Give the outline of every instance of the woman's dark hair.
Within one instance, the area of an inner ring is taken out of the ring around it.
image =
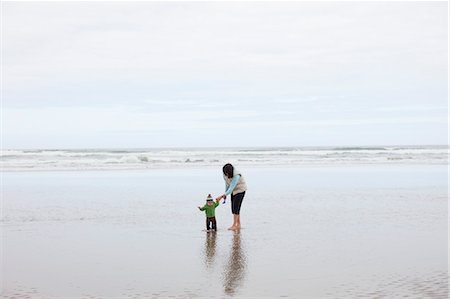
[[[231,179],[232,177],[233,179],[234,174],[234,170],[233,166],[229,163],[228,163],[223,166],[223,171],[224,175]]]

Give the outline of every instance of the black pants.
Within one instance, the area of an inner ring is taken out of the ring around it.
[[[245,190],[244,192],[238,193],[234,195],[231,195],[231,204],[232,214],[238,215],[240,214],[240,210],[245,193]]]
[[[211,229],[212,228],[212,229],[216,231],[217,230],[216,219],[215,217],[207,217],[206,220],[206,226],[207,230]],[[211,228],[210,227],[210,223],[212,227]]]

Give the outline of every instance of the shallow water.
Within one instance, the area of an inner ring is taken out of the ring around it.
[[[2,222],[2,294],[4,298],[225,298],[404,298],[448,298],[447,246],[447,166],[378,165],[349,167],[257,168],[243,169],[249,188],[242,207],[243,230],[236,233],[225,230],[231,220],[229,202],[217,208],[218,233],[204,233],[204,215],[195,208],[204,202],[207,192],[217,196],[224,188],[220,170],[211,168],[126,171],[3,173]]]

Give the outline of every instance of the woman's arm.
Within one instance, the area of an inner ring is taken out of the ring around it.
[[[234,176],[229,186],[225,181],[226,190],[224,194],[216,198],[216,200],[225,199],[227,195],[231,194],[232,190],[233,191],[237,184],[240,178],[240,176],[239,174]]]
[[[232,192],[236,186],[240,178],[240,175],[239,174],[234,176],[224,195],[226,196],[232,193]]]

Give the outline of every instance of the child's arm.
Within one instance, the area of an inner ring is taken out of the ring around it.
[[[205,206],[202,207],[198,206],[198,208],[200,211],[204,211],[205,210]]]

